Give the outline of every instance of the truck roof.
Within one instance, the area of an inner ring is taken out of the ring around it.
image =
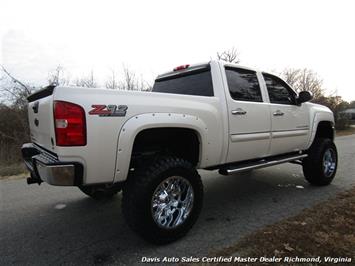
[[[211,60],[207,62],[206,62],[189,65],[189,64],[179,66],[173,69],[172,71],[166,72],[157,76],[156,81],[167,78],[175,76],[178,76],[179,74],[183,74],[188,72],[209,67],[211,63],[216,63],[223,66],[223,67],[227,66],[242,69],[258,72],[260,72],[274,76],[275,76],[282,80],[296,93],[292,86],[287,83],[283,78],[281,78],[279,74],[270,72],[271,71],[261,71],[255,68],[243,66],[238,64],[228,62],[221,60]]]
[[[260,71],[254,68],[248,67],[233,63],[222,61],[224,60],[209,60],[211,61],[201,63],[191,64],[182,65],[175,68],[171,71],[166,72],[158,75],[156,79],[159,79],[175,75],[179,73],[184,73],[202,68],[209,66],[212,62],[216,62],[222,64],[223,66],[227,66],[236,67],[248,70],[257,71],[255,72]]]

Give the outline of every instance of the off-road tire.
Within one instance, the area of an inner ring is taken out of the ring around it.
[[[169,156],[158,159],[149,166],[137,170],[130,174],[126,183],[123,189],[123,193],[122,208],[124,216],[129,226],[144,239],[149,242],[160,245],[172,242],[184,236],[189,231],[196,221],[200,213],[203,202],[203,187],[200,176],[191,163],[183,159]],[[167,179],[173,176],[180,176],[186,179],[190,182],[193,192],[193,205],[191,210],[185,221],[174,228],[165,229],[160,226],[154,221],[153,215],[151,210],[152,198],[156,189],[162,181]]]
[[[110,199],[114,196],[120,191],[119,189],[107,188],[100,186],[79,186],[78,188],[85,194],[92,198],[92,199],[99,200]]]
[[[336,146],[332,140],[327,138],[316,138],[312,144],[308,151],[308,156],[304,159],[302,164],[303,168],[303,172],[306,180],[312,185],[319,186],[323,186],[328,185],[331,183],[335,176],[337,168],[338,158]],[[327,176],[325,173],[323,162],[323,159],[325,152],[330,149],[331,149],[335,156],[335,167],[334,171],[331,175]]]

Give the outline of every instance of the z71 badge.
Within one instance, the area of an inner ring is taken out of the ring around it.
[[[125,116],[128,108],[126,105],[92,105],[93,110],[89,111],[89,115],[99,115],[100,117],[115,116]]]

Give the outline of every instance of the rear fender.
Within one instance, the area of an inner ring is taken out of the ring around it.
[[[199,160],[198,167],[203,166],[218,158],[209,158],[207,154],[213,154],[214,147],[210,145],[213,141],[208,139],[208,133],[207,135],[208,127],[199,117],[184,114],[166,113],[148,113],[144,114],[138,115],[127,120],[120,130],[117,146],[117,154],[115,174],[114,182],[119,182],[123,181],[127,178],[134,141],[139,132],[146,129],[159,128],[184,128],[191,129],[197,132],[198,134],[200,145]]]

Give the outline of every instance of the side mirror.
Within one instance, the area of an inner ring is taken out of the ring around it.
[[[313,99],[313,96],[311,92],[307,91],[301,91],[298,96],[297,101],[297,103],[301,104],[302,103],[309,101]]]

